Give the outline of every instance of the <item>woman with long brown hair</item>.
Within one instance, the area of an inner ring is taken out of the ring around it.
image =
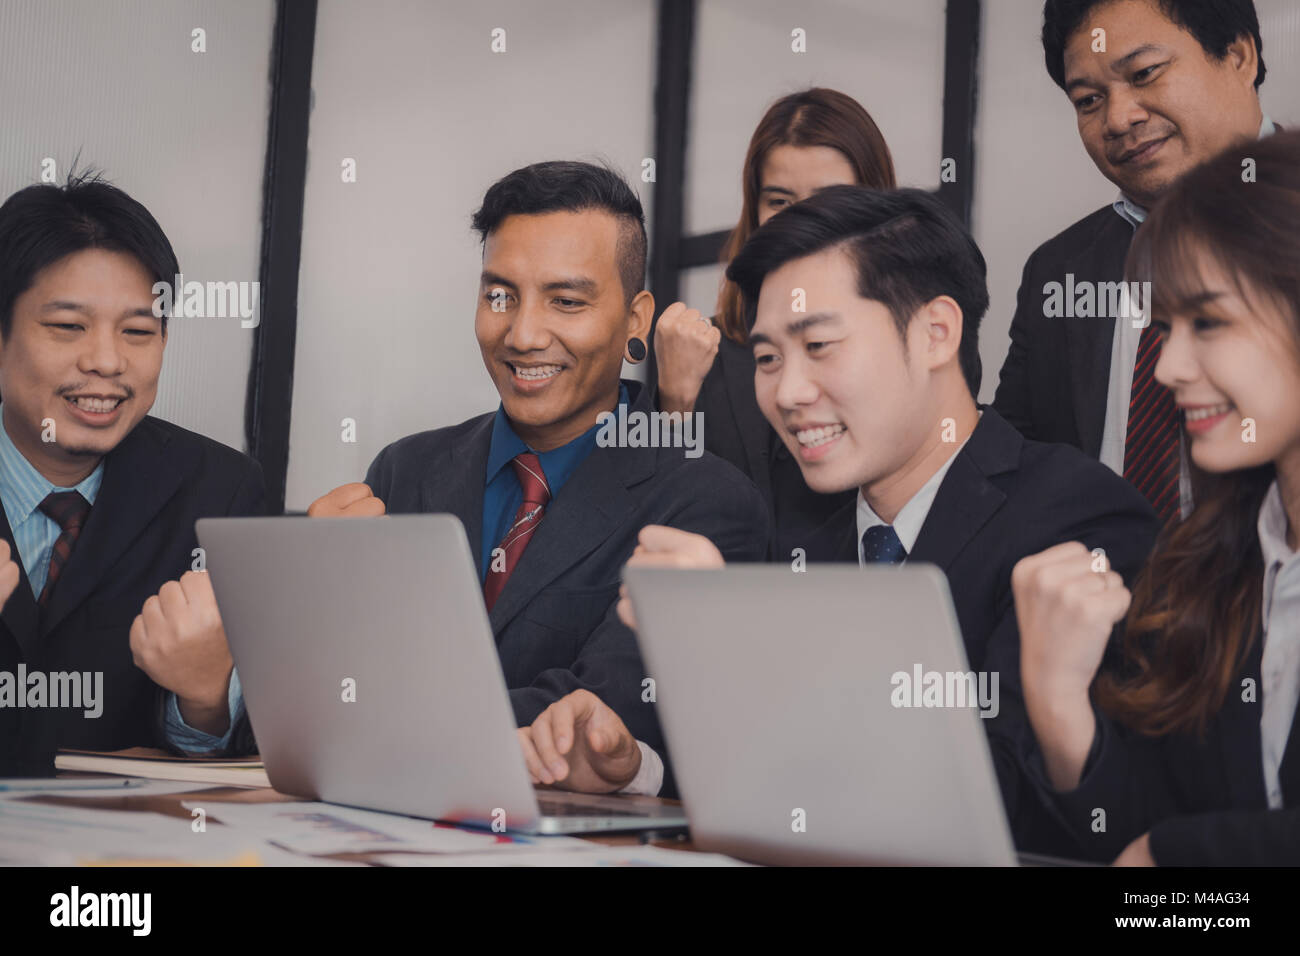
[[[724,279],[713,319],[679,302],[667,307],[655,325],[653,369],[657,369],[657,406],[665,412],[703,413],[705,448],[734,464],[754,481],[772,509],[774,554],[782,557],[840,509],[854,500],[856,492],[825,496],[808,490],[797,465],[761,414],[754,396],[755,361],[747,341],[738,288]],[[767,110],[751,138],[742,172],[743,204],[740,218],[723,248],[722,262],[727,265],[754,231],[782,209],[829,185],[856,184],[883,189],[895,187],[893,162],[884,138],[868,113],[856,100],[833,89],[814,88],[782,97]]]
[[[1013,572],[1026,708],[1041,751],[1028,768],[1089,857],[1121,863],[1227,865],[1300,865],[1300,730],[1295,721],[1300,690],[1300,135],[1292,131],[1235,148],[1190,172],[1163,197],[1134,238],[1127,265],[1128,278],[1152,282],[1152,316],[1163,342],[1154,378],[1171,391],[1180,410],[1195,503],[1190,516],[1164,530],[1131,595],[1099,556],[1072,542],[1024,559]],[[1123,618],[1122,640],[1112,646],[1112,625]],[[1108,646],[1119,652],[1104,667]]]

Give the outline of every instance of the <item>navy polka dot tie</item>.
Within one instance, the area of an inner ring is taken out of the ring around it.
[[[907,552],[891,525],[876,525],[867,529],[862,536],[863,557],[866,563],[897,564],[901,562],[907,557]]]

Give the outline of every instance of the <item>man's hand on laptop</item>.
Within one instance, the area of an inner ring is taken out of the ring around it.
[[[208,572],[189,571],[177,581],[166,582],[157,595],[149,598],[131,626],[129,640],[135,664],[156,683],[176,694],[182,717],[191,728],[219,736],[228,728],[230,719],[227,695],[233,663]]]
[[[13,594],[20,582],[20,572],[18,564],[13,560],[8,542],[0,539],[0,608],[2,608],[9,598]]]
[[[710,539],[702,535],[666,526],[646,525],[639,533],[637,546],[625,567],[657,567],[691,569],[719,569],[725,567],[725,559]],[[637,627],[631,603],[627,595],[625,586],[620,586],[620,597],[617,608],[620,620],[634,631]]]
[[[534,784],[552,785],[561,789],[590,793],[607,793],[619,791],[632,783],[642,765],[641,749],[618,715],[590,691],[579,689],[553,703],[537,717],[531,726],[518,728],[519,739],[526,763]]]
[[[312,503],[309,507],[307,513],[310,517],[370,517],[381,516],[386,513],[384,502],[375,496],[369,486],[360,482],[354,482],[337,487]]]

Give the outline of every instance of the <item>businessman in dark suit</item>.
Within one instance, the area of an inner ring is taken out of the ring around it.
[[[917,190],[878,192],[850,186],[831,188],[782,212],[754,234],[728,270],[749,304],[750,340],[756,360],[755,392],[764,415],[800,462],[809,487],[821,491],[857,489],[854,501],[802,542],[807,562],[933,563],[946,572],[970,664],[977,671],[999,674],[1000,713],[985,723],[1013,832],[1022,849],[1068,851],[1068,837],[1047,812],[1037,791],[1024,785],[1019,757],[1028,730],[1019,693],[1018,636],[1010,585],[1013,564],[1049,543],[1081,537],[1126,577],[1137,571],[1155,536],[1157,521],[1140,495],[1123,480],[1073,448],[1027,441],[993,410],[976,405],[980,374],[977,332],[987,301],[984,259],[966,231],[935,198]],[[704,541],[669,529],[647,529],[643,550],[631,563],[716,567],[724,559]],[[792,312],[792,289],[805,291],[807,312]]]
[[[197,574],[175,581],[196,564],[194,521],[203,516],[262,513],[264,493],[260,468],[254,461],[216,442],[147,415],[155,399],[166,337],[166,315],[155,312],[154,282],[170,282],[180,269],[164,233],[144,207],[107,183],[82,178],[63,186],[32,186],[13,195],[0,209],[0,532],[18,567],[20,581],[4,605],[0,633],[0,774],[49,774],[56,748],[117,749],[138,745],[184,747],[187,733],[203,727],[227,742],[232,738],[228,697],[229,659],[222,646],[200,631],[168,629],[185,618],[189,595],[203,592]],[[143,665],[131,629],[142,610],[158,624]]]
[[[766,507],[752,483],[730,465],[686,443],[686,429],[671,432],[682,444],[650,448],[603,424],[606,412],[633,424],[655,410],[640,383],[619,380],[622,361],[642,361],[654,300],[643,288],[645,237],[640,202],[617,173],[588,164],[556,162],[519,169],[491,186],[474,220],[485,247],[475,328],[483,359],[502,399],[499,409],[458,425],[405,437],[379,452],[362,484],[344,485],[311,505],[311,516],[447,512],[464,524],[483,581],[484,595],[529,767],[537,783],[556,783],[558,778],[537,761],[529,726],[552,702],[580,688],[613,708],[638,740],[618,762],[606,764],[598,789],[671,792],[671,779],[661,761],[662,737],[633,633],[615,616],[620,571],[645,524],[663,524],[705,535],[732,560],[762,560],[767,542]]]
[[[1257,91],[1265,76],[1258,22],[1252,1],[1159,3],[1154,0],[1046,0],[1042,38],[1048,72],[1073,104],[1082,143],[1100,172],[1120,189],[1116,201],[1075,223],[1036,249],[1026,262],[993,407],[1029,439],[1072,444],[1136,484],[1165,521],[1190,504],[1190,491],[1181,473],[1176,410],[1166,391],[1151,384],[1160,344],[1153,328],[1143,326],[1141,289],[1125,308],[1117,292],[1132,235],[1158,196],[1182,174],[1237,142],[1271,134],[1275,125],[1262,114]]]

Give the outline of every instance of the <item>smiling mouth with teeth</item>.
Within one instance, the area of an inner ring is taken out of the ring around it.
[[[558,365],[548,365],[528,367],[508,363],[515,376],[525,381],[541,381],[552,377],[561,371],[562,367]]]
[[[1233,407],[1231,404],[1224,404],[1200,408],[1190,408],[1184,409],[1184,414],[1186,421],[1192,422],[1225,414],[1231,411]]]
[[[804,447],[816,447],[828,443],[841,435],[847,428],[842,424],[797,430],[795,434],[800,445]]]
[[[81,396],[67,396],[67,401],[82,411],[103,414],[115,410],[125,399],[124,397],[110,398],[104,398]]]

